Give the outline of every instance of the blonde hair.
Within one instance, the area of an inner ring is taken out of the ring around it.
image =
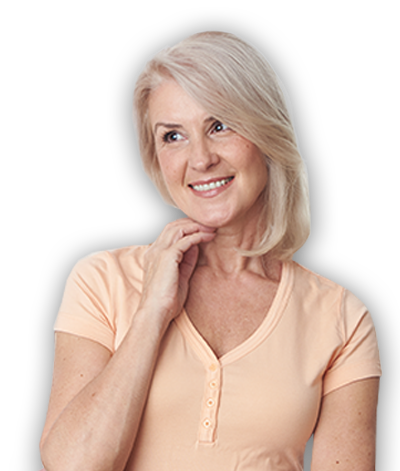
[[[298,149],[294,131],[277,77],[269,64],[258,51],[232,34],[219,32],[205,32],[193,35],[170,48],[161,51],[147,64],[135,86],[134,103],[140,150],[145,170],[168,202],[174,204],[163,180],[155,149],[154,137],[149,123],[148,104],[150,93],[166,79],[173,79],[210,114],[256,145],[263,153],[268,171],[268,182],[264,192],[265,205],[260,223],[263,235],[257,247],[243,253],[249,256],[257,256],[269,253],[281,260],[289,260],[308,238],[310,224],[307,177],[304,164]]]

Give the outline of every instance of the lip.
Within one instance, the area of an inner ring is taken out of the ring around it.
[[[191,191],[197,196],[205,198],[208,198],[216,196],[220,194],[230,187],[234,180],[234,176],[230,175],[229,176],[210,178],[209,179],[192,182],[188,185]],[[229,179],[229,181],[218,187],[207,190],[200,191],[195,189],[194,186],[207,185],[211,184],[211,183],[220,181]]]
[[[230,178],[234,179],[233,175],[228,175],[226,176],[216,177],[203,180],[196,181],[192,182],[189,183],[189,186],[196,186],[200,185],[209,184],[213,182],[224,180]]]

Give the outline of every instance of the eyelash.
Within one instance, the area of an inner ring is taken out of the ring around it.
[[[175,131],[167,131],[169,132],[165,132],[162,136],[162,141],[165,143],[172,143],[177,141],[179,139],[172,139],[172,136],[177,135],[179,135],[179,133]],[[229,129],[226,125],[219,121],[215,121],[212,125],[210,129],[210,131],[221,132],[225,131]],[[223,127],[223,129],[221,129],[217,130],[218,127]]]
[[[176,135],[180,134],[175,131],[168,131],[162,135],[162,141],[166,143],[170,143],[175,142],[177,141],[170,138],[174,135]]]
[[[225,131],[229,129],[226,125],[219,121],[215,121],[212,126],[211,129],[212,130],[217,130],[216,128],[220,126],[224,127],[225,128],[218,131],[217,132]]]

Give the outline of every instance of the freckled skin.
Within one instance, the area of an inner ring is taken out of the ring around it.
[[[267,185],[268,174],[263,155],[254,144],[216,120],[196,102],[173,80],[165,82],[151,94],[149,102],[149,112],[152,128],[155,135],[156,151],[165,183],[174,202],[188,217],[209,227],[235,227],[239,230],[251,221],[258,220],[262,205],[259,197]],[[193,182],[205,181],[216,178],[226,178],[235,177],[226,188],[217,192],[216,197],[208,198],[201,197],[189,186]]]

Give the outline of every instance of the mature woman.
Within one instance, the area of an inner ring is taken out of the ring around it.
[[[306,442],[314,432],[312,470],[373,470],[378,379],[381,373],[375,334],[371,318],[362,303],[345,289],[291,261],[292,255],[305,241],[309,232],[308,194],[305,172],[284,100],[273,71],[257,51],[231,34],[210,32],[195,35],[162,52],[149,63],[136,84],[135,101],[140,148],[145,168],[167,201],[181,209],[188,217],[168,224],[153,244],[98,253],[81,260],[70,275],[56,325],[56,347],[53,388],[41,444],[43,462],[47,471],[73,471],[301,470]]]

